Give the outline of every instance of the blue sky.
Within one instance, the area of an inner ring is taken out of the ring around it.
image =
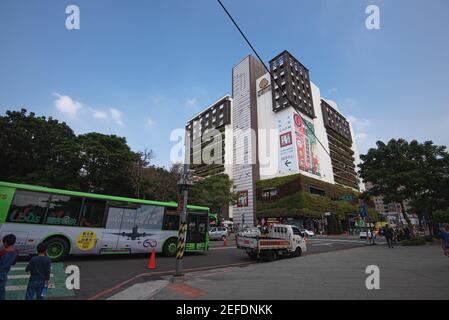
[[[231,91],[231,68],[251,52],[214,0],[132,0],[50,0],[40,1],[0,0],[0,113],[23,107],[40,115],[52,116],[67,123],[78,133],[95,131],[125,136],[133,150],[153,149],[156,153],[155,164],[168,166],[170,149],[174,145],[168,138],[174,128],[183,128],[187,120],[202,108]],[[320,87],[322,96],[337,101],[341,110],[353,120],[358,139],[359,150],[363,153],[378,140],[403,137],[408,139],[431,140],[439,144],[449,145],[449,0],[370,0],[222,0],[266,62],[286,48],[309,68],[312,81]],[[68,31],[65,27],[65,8],[71,4],[79,5],[81,13],[81,30]],[[365,26],[365,9],[369,4],[379,5],[381,30],[368,30]]]

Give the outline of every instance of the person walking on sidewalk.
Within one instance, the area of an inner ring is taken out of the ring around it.
[[[442,248],[445,255],[449,257],[449,224],[445,223],[441,229],[440,233],[441,245]]]
[[[385,230],[384,233],[388,246],[388,248],[393,248],[393,232],[389,225],[388,224],[385,226]]]
[[[11,266],[15,264],[17,260],[18,254],[14,249],[14,245],[16,241],[16,237],[12,234],[8,234],[3,237],[2,242],[4,248],[0,250],[0,300],[5,300],[7,277],[10,270]]]
[[[38,256],[31,258],[28,265],[25,270],[30,273],[30,276],[26,293],[25,300],[33,300],[34,296],[36,296],[38,300],[43,300],[44,298],[42,294],[44,287],[48,287],[48,282],[50,278],[51,268],[51,259],[46,256],[47,245],[41,243],[37,246]]]

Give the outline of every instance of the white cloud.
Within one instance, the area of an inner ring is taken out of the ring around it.
[[[56,107],[59,112],[72,118],[76,118],[79,113],[82,109],[83,107],[82,103],[79,102],[74,100],[68,96],[59,94],[60,93],[54,93],[52,94],[58,98],[54,101],[55,108]]]
[[[154,127],[156,124],[156,122],[149,117],[148,117],[146,122],[146,126],[149,128]]]
[[[195,98],[190,98],[192,99],[187,99],[185,105],[186,107],[191,108],[196,108],[197,106],[197,99]]]
[[[91,108],[89,108],[89,110],[94,118],[99,119],[107,119],[108,117],[108,113],[104,111],[99,110]]]
[[[123,118],[123,113],[119,110],[115,108],[111,108],[103,110],[93,108],[85,104],[75,100],[68,96],[57,93],[52,94],[58,98],[53,102],[57,110],[64,115],[68,116],[71,118],[76,118],[82,116],[90,116],[98,120],[114,121],[117,125],[122,126],[124,125]]]
[[[122,112],[117,109],[113,108],[109,109],[110,116],[113,121],[117,124],[121,126],[125,125],[124,124],[122,118]]]

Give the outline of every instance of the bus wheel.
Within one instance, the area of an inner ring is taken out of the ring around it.
[[[168,257],[172,257],[176,255],[177,247],[177,239],[175,238],[170,238],[164,243],[163,250],[163,255]]]
[[[64,259],[68,254],[69,250],[69,246],[66,240],[62,238],[51,238],[47,240],[44,243],[47,247],[46,255],[51,258],[52,261],[60,261]]]

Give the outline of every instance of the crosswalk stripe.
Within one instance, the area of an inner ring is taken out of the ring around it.
[[[8,280],[24,279],[27,279],[31,276],[26,274],[27,275],[8,275]],[[50,277],[54,277],[53,273],[52,275],[51,273]]]
[[[27,289],[27,285],[13,285],[11,286],[6,286],[6,288],[5,288],[7,292],[16,291],[22,291]],[[49,284],[49,289],[54,289],[56,288],[54,284]]]

